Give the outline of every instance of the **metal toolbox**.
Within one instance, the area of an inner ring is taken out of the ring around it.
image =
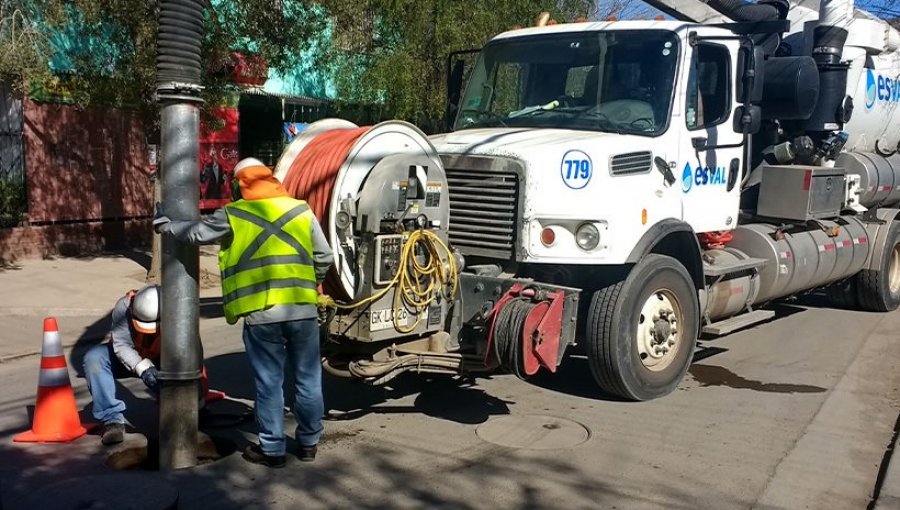
[[[836,217],[840,212],[843,204],[846,180],[846,171],[840,168],[800,166],[769,166],[763,167],[758,201],[757,214],[767,218],[803,221]]]

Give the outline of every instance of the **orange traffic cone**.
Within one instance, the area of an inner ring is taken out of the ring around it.
[[[209,386],[207,372],[205,366],[202,366],[201,375],[201,385],[205,403],[209,403],[221,400],[227,398],[227,394],[224,392],[212,389]]]
[[[14,442],[68,442],[84,435],[86,430],[79,421],[73,390],[70,383],[69,375],[56,320],[55,318],[45,318],[44,323],[43,344],[36,404],[32,429],[13,437]]]

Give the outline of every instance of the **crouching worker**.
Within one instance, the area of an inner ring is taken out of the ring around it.
[[[124,440],[125,423],[124,412],[126,408],[125,403],[116,397],[115,378],[139,377],[154,396],[158,396],[159,390],[158,370],[156,366],[159,362],[161,342],[159,332],[159,288],[153,284],[136,291],[131,291],[118,300],[112,312],[112,321],[109,342],[92,347],[84,357],[84,372],[93,400],[93,417],[102,424],[101,441],[106,445],[120,443]]]
[[[307,204],[290,196],[268,168],[256,159],[245,159],[235,167],[234,201],[201,222],[173,221],[159,213],[154,221],[157,231],[171,235],[184,242],[199,244],[221,243],[219,258],[222,281],[224,313],[230,325],[244,318],[243,338],[247,355],[254,374],[256,390],[256,419],[259,431],[259,444],[249,446],[242,457],[249,462],[274,467],[285,466],[286,444],[283,419],[284,396],[282,387],[286,362],[296,388],[293,410],[297,423],[296,438],[300,446],[296,453],[301,461],[313,461],[322,431],[323,403],[317,301],[317,284],[323,280],[334,258],[318,222]]]

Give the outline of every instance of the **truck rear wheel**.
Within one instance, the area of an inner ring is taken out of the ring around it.
[[[868,311],[878,311],[883,312],[896,310],[900,304],[900,222],[892,222],[886,241],[880,267],[873,269],[864,269],[857,276],[858,295],[861,308]]]
[[[585,344],[592,374],[603,391],[626,399],[641,401],[661,397],[673,391],[681,381],[691,362],[697,338],[699,307],[696,290],[688,272],[675,258],[651,253],[638,263],[623,280],[596,291],[593,296],[588,315]]]

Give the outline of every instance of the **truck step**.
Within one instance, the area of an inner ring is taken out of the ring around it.
[[[712,265],[704,262],[703,265],[704,274],[708,277],[717,277],[746,270],[759,268],[763,266],[767,263],[767,259],[755,258],[748,258],[735,264],[722,264]]]
[[[775,312],[770,310],[755,310],[748,313],[739,315],[717,322],[707,325],[702,328],[702,333],[719,336],[728,334],[739,329],[774,318]]]

